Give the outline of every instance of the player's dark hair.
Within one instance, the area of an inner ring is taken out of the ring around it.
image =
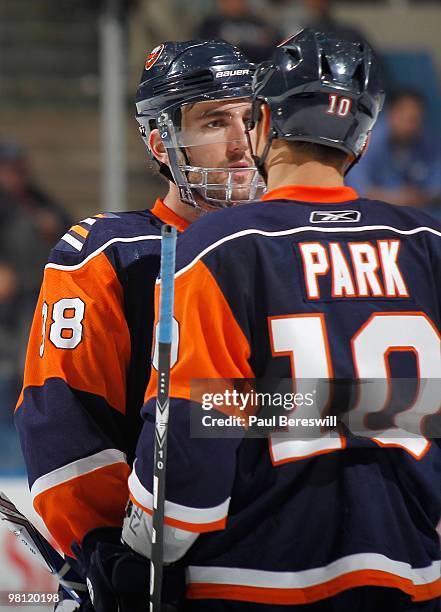
[[[331,147],[314,143],[297,141],[293,142],[286,141],[292,151],[297,154],[318,162],[335,167],[338,171],[343,171],[348,159],[348,154],[341,150]]]

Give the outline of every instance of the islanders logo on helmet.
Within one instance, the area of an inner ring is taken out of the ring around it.
[[[161,55],[165,45],[161,44],[157,46],[148,54],[147,59],[145,64],[145,68],[146,70],[150,70],[157,61]]]

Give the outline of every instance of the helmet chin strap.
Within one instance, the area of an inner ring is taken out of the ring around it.
[[[348,164],[344,171],[344,176],[346,176],[351,169],[357,164],[366,152],[368,148],[370,140],[371,135],[371,131],[369,131],[366,139],[359,154]]]
[[[346,176],[351,169],[359,162],[362,156],[361,154],[356,157],[345,167],[344,172],[344,176]]]
[[[186,158],[186,154],[181,147],[179,147],[175,136],[173,124],[168,114],[163,112],[157,121],[159,130],[161,135],[161,139],[167,149],[169,161],[169,165],[165,164],[161,164],[162,174],[168,178],[178,187],[181,201],[196,209],[200,208],[193,195],[189,186],[186,178],[180,169],[180,165],[178,157],[178,151]]]
[[[158,162],[159,166],[159,172],[168,180],[174,183],[175,183],[175,180],[172,174],[168,165],[162,162]]]

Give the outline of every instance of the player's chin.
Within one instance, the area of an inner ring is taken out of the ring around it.
[[[248,171],[235,176],[231,186],[233,195],[236,199],[236,194],[240,195],[240,199],[247,199],[252,188],[255,175],[254,171]]]
[[[250,185],[245,186],[233,189],[231,195],[232,205],[249,201],[251,198],[251,194]]]
[[[229,185],[226,179],[224,182],[210,183],[204,188],[206,189],[195,187],[194,192],[199,194],[205,200],[209,207],[214,208],[234,206],[237,203],[245,202],[251,199],[251,193],[256,191],[252,186],[252,181],[255,173],[248,171],[243,173],[242,172],[240,177],[234,177],[234,179]]]
[[[226,207],[233,204],[239,200],[249,200],[251,188],[249,183],[242,185],[235,185],[229,189],[226,185],[221,187],[213,188],[208,188],[206,192],[207,199],[208,201],[212,200],[220,202],[225,202]]]

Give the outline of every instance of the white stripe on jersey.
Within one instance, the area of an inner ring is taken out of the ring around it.
[[[230,585],[274,589],[301,589],[323,584],[351,572],[365,570],[371,570],[385,572],[408,580],[415,585],[425,585],[439,580],[441,571],[441,561],[435,561],[429,566],[421,568],[413,568],[409,564],[393,560],[383,555],[375,553],[359,553],[340,558],[326,566],[295,572],[281,572],[221,567],[209,567],[189,566],[187,570],[187,584],[196,583],[219,585]]]
[[[97,219],[90,218],[86,218],[81,221],[81,223],[87,223],[88,225],[92,225],[96,223]]]
[[[202,251],[187,265],[175,273],[175,278],[177,278],[193,267],[194,265],[208,253],[224,243],[234,240],[241,237],[254,234],[271,237],[287,236],[305,232],[334,233],[345,233],[385,230],[404,235],[411,235],[423,232],[428,232],[441,237],[441,232],[432,228],[424,226],[414,228],[410,230],[402,230],[391,226],[379,225],[373,225],[371,226],[343,227],[327,227],[323,228],[315,226],[308,226],[292,228],[285,230],[272,232],[251,228],[229,235],[208,246]],[[160,284],[160,279],[156,279],[156,283]]]
[[[109,245],[116,243],[126,243],[149,240],[161,240],[161,235],[153,235],[151,236],[141,236],[125,238],[114,238],[110,240],[89,255],[81,262],[75,265],[64,265],[52,263],[46,264],[45,269],[53,269],[65,271],[73,271],[81,268],[92,259],[104,251]],[[66,234],[63,239],[67,236],[71,237],[70,235]],[[81,248],[84,247],[80,242]]]
[[[196,526],[219,521],[226,518],[231,497],[228,497],[224,502],[214,507],[204,508],[190,507],[182,505],[169,501],[165,500],[165,517],[187,523],[192,524]],[[137,502],[146,509],[153,509],[153,496],[141,483],[136,473],[136,460],[134,466],[129,478],[129,490]]]
[[[141,555],[151,560],[152,542],[153,520],[151,515],[134,505],[131,512],[124,519],[122,533],[122,538],[124,542]],[[165,563],[172,563],[183,557],[199,536],[199,533],[192,532],[164,524],[163,535],[163,550]]]
[[[72,246],[77,250],[80,251],[83,247],[84,246],[82,242],[71,235],[67,233],[61,238],[61,239],[68,243]]]
[[[31,488],[31,495],[33,500],[41,493],[51,488],[78,477],[84,475],[101,468],[118,463],[127,463],[126,455],[117,449],[106,449],[90,456],[78,460],[56,469],[38,478],[33,484]]]

